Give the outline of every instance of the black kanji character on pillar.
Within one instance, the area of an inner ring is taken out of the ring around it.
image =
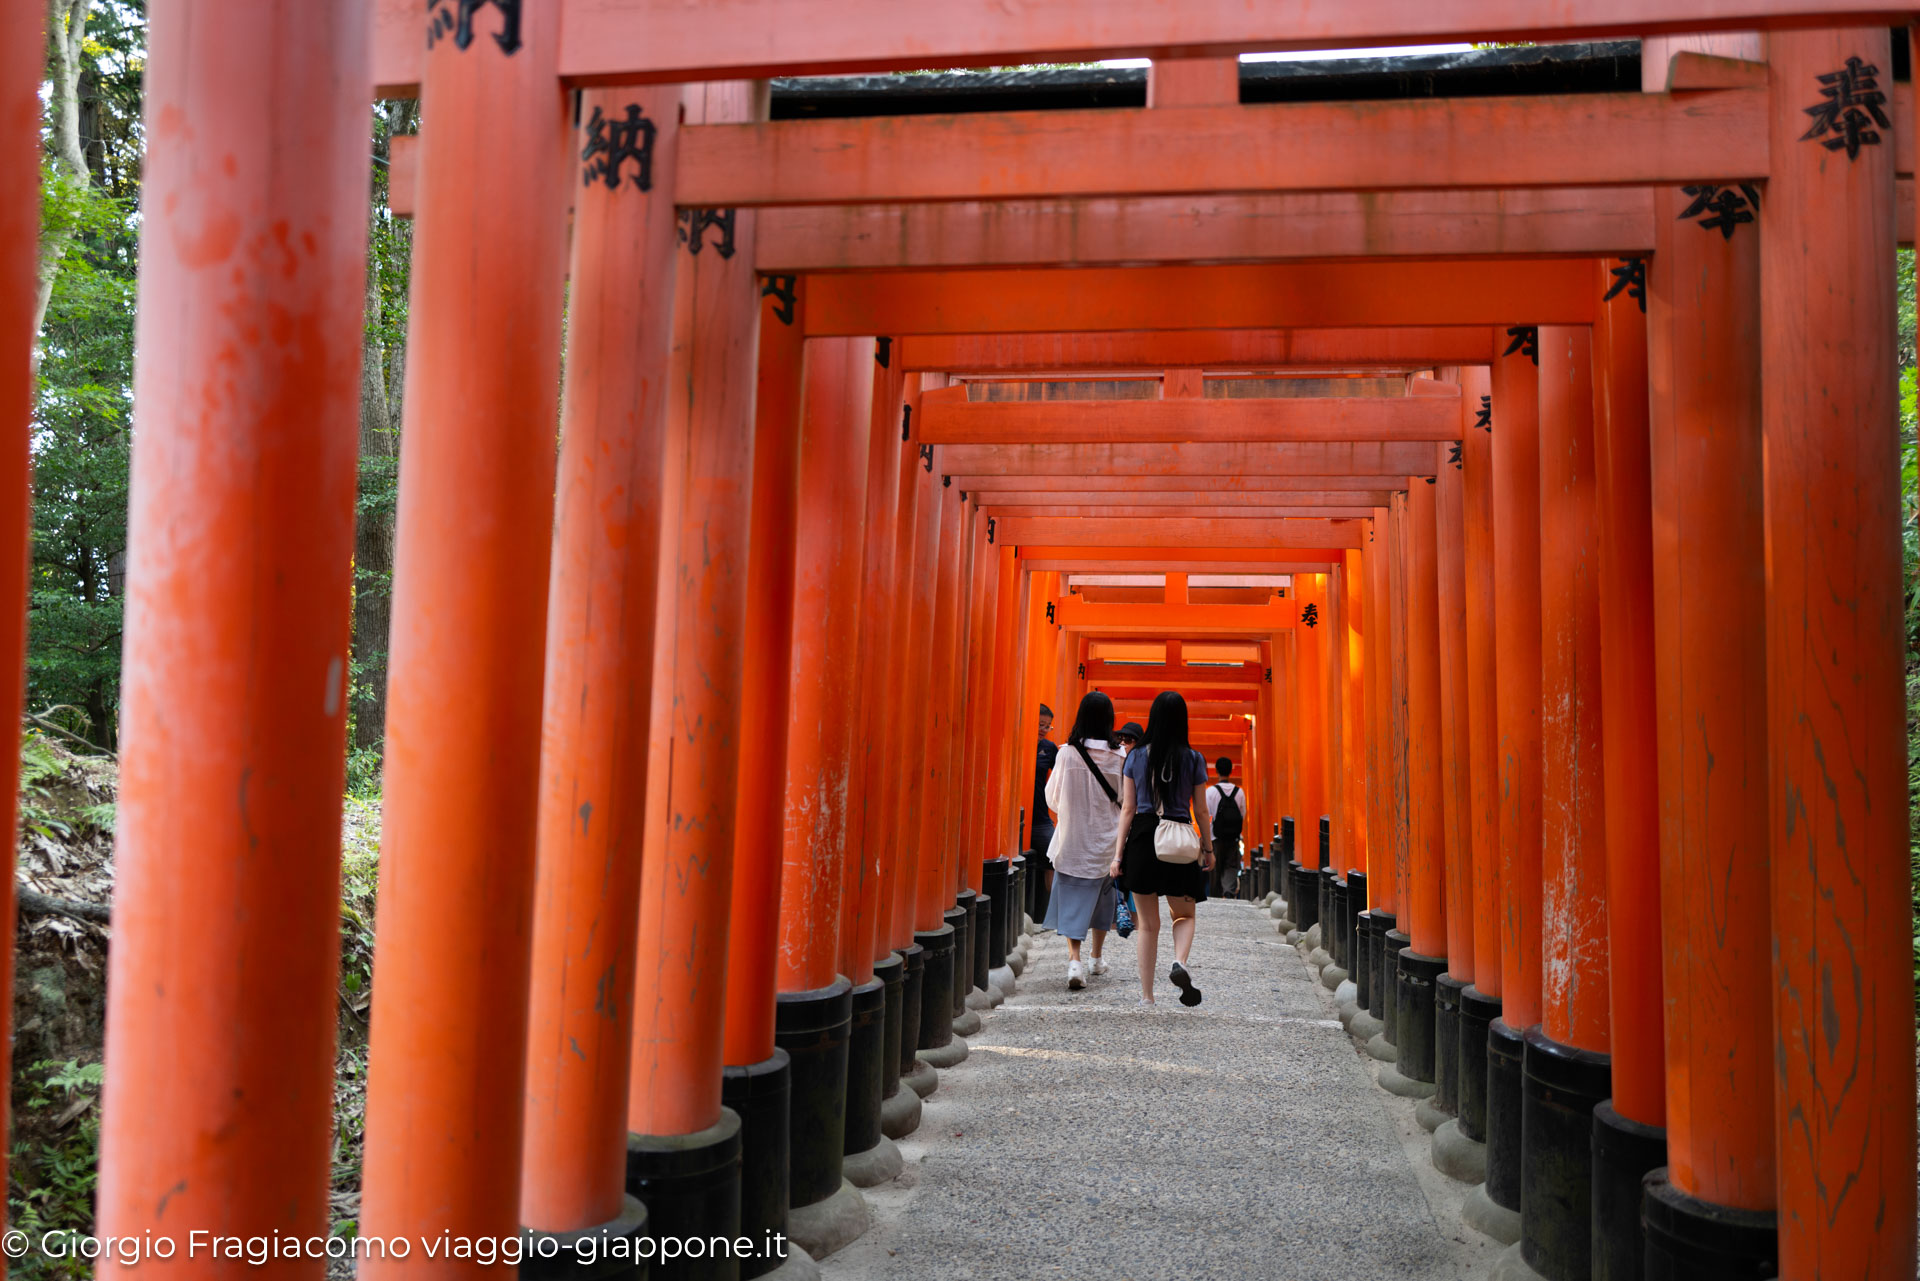
[[[995,543],[996,529],[996,518],[990,517],[987,522],[987,542],[991,545]]]
[[[924,444],[920,447],[919,452],[925,471],[929,473],[933,472],[933,446],[929,444]]]
[[[796,277],[790,274],[768,275],[763,282],[761,296],[777,299],[772,314],[785,325],[793,325],[795,317],[795,306],[797,298]]]
[[[1856,159],[1862,146],[1880,145],[1882,138],[1875,125],[1882,129],[1892,128],[1884,109],[1885,94],[1877,88],[1877,68],[1854,55],[1840,71],[1817,76],[1824,101],[1803,110],[1814,122],[1800,140],[1817,140],[1828,150],[1846,149],[1850,161]]]
[[[1510,326],[1506,331],[1511,341],[1502,354],[1509,355],[1518,352],[1528,357],[1537,366],[1539,362],[1537,326]]]
[[[501,15],[501,30],[492,37],[503,53],[510,56],[520,49],[521,0],[427,0],[428,23],[427,46],[431,50],[438,41],[451,33],[456,47],[464,52],[473,41],[473,18],[480,9],[490,6],[497,8]]]
[[[1610,301],[1624,291],[1637,302],[1642,313],[1646,312],[1646,264],[1644,259],[1637,257],[1624,257],[1619,260],[1620,265],[1609,269],[1614,281],[1603,296],[1603,301]]]
[[[1312,628],[1317,625],[1318,617],[1317,604],[1309,602],[1301,612],[1301,619],[1305,626]]]
[[[912,405],[903,405],[902,428],[902,442],[910,440],[910,429]]]
[[[1049,601],[1046,606],[1046,618],[1049,623],[1055,622],[1055,606],[1053,602]]]
[[[1682,187],[1683,194],[1691,198],[1691,202],[1678,216],[1676,220],[1697,219],[1703,229],[1720,231],[1724,239],[1731,239],[1738,225],[1754,222],[1759,209],[1760,199],[1757,187],[1742,182],[1737,188],[1708,184]]]
[[[890,368],[890,354],[893,341],[891,337],[877,337],[876,342],[875,359],[882,368]]]
[[[735,251],[735,209],[682,209],[678,215],[676,231],[678,243],[686,246],[691,254],[698,255],[706,244],[706,231],[711,228],[719,230],[712,247],[722,259],[732,258]]]
[[[1083,662],[1078,664],[1077,672],[1079,679],[1085,679],[1087,674],[1086,669],[1086,664]]]
[[[597,180],[603,181],[609,190],[618,190],[626,161],[634,161],[633,184],[644,192],[651,190],[652,154],[657,132],[654,122],[645,118],[638,103],[628,103],[623,120],[608,121],[597,104],[585,128],[587,142],[580,155],[583,162],[583,185],[590,185]]]
[[[1475,426],[1490,433],[1492,420],[1491,403],[1491,395],[1483,395],[1480,399],[1480,406],[1476,414]]]
[[[1264,675],[1263,679],[1265,683],[1272,683],[1272,667],[1267,667],[1264,671]]]
[[[1448,462],[1457,469],[1463,469],[1462,455],[1463,451],[1463,444],[1459,441],[1449,442],[1449,451]]]

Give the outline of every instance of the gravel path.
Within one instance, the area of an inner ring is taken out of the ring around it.
[[[1194,974],[1206,997],[1199,1009],[1182,1009],[1164,978],[1171,940],[1163,935],[1158,1008],[1140,1009],[1133,945],[1111,940],[1112,971],[1078,993],[1065,989],[1066,944],[1050,932],[1037,939],[1018,991],[971,1040],[971,1058],[942,1077],[919,1130],[901,1144],[908,1167],[896,1182],[867,1192],[876,1225],[865,1237],[821,1265],[823,1276],[838,1279],[1071,1277],[1132,1281],[1155,1279],[1408,1277],[1431,1281],[1482,1276],[1498,1249],[1459,1222],[1462,1187],[1433,1172],[1411,1105],[1386,1095],[1334,1017],[1332,1001],[1295,951],[1276,936],[1264,909],[1234,901],[1202,904]]]

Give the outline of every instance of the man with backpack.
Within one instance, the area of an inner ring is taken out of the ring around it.
[[[1241,842],[1245,812],[1244,791],[1228,781],[1232,771],[1232,761],[1223,755],[1214,764],[1219,779],[1206,790],[1206,803],[1212,829],[1213,845],[1216,855],[1209,892],[1210,897],[1229,898],[1237,894],[1241,857]]]

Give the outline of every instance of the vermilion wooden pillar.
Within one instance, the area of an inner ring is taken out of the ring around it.
[[[858,708],[856,662],[860,629],[872,367],[872,339],[813,339],[807,345],[801,414],[799,518],[794,551],[794,611],[785,795],[778,983],[782,993],[813,993],[844,985],[840,975],[843,880],[853,798],[849,767]]]
[[[1345,811],[1344,738],[1345,639],[1343,567],[1336,565],[1321,580],[1321,623],[1314,631],[1319,648],[1323,686],[1317,693],[1322,711],[1322,745],[1323,813],[1329,820],[1329,845],[1325,872],[1336,881],[1345,874],[1348,837]],[[1335,952],[1334,924],[1330,922],[1323,929],[1323,945],[1329,953]]]
[[[1610,1094],[1609,982],[1604,769],[1602,742],[1599,578],[1601,557],[1594,434],[1590,329],[1583,327],[1542,327],[1539,332],[1542,706],[1542,1023],[1526,1032],[1521,1255],[1546,1276],[1587,1276],[1591,1265],[1591,1157],[1593,1109]]]
[[[1397,1016],[1396,1038],[1398,1076],[1427,1087],[1416,1092],[1423,1096],[1432,1092],[1436,1064],[1435,985],[1446,963],[1444,759],[1444,735],[1442,722],[1435,481],[1430,477],[1409,477],[1406,507],[1407,793],[1409,855],[1404,927],[1409,942],[1396,959]]]
[[[1364,552],[1358,549],[1347,549],[1343,556],[1343,613],[1345,621],[1345,681],[1343,685],[1343,768],[1348,784],[1345,794],[1348,836],[1347,869],[1366,874],[1372,831],[1367,805],[1372,781],[1368,753],[1366,683],[1369,673],[1366,651],[1371,618],[1364,609],[1367,570]]]
[[[649,165],[612,153],[575,196],[571,302],[544,703],[521,1211],[524,1224],[548,1232],[576,1231],[620,1218],[625,1205],[626,1093],[631,1050],[633,970],[647,775],[661,523],[661,485],[674,288],[675,220],[671,189],[681,94],[677,88],[588,90],[582,98],[582,150],[640,120],[655,141]]]
[[[800,508],[794,548],[794,600],[785,791],[776,1039],[792,1061],[789,1233],[816,1257],[846,1243],[804,1211],[840,1193],[848,1122],[874,1120],[849,1108],[848,1077],[854,1025],[883,1017],[884,991],[874,982],[860,992],[840,968],[850,834],[855,833],[851,763],[858,718],[857,662],[861,620],[874,350],[872,338],[822,338],[807,341],[800,421]],[[851,948],[870,975],[871,946]]]
[[[1374,622],[1367,632],[1368,735],[1367,740],[1371,774],[1369,826],[1374,836],[1369,848],[1369,909],[1376,918],[1369,928],[1384,935],[1384,920],[1396,910],[1395,881],[1391,851],[1394,840],[1391,783],[1392,744],[1390,735],[1391,657],[1387,578],[1390,556],[1387,508],[1375,508],[1368,535],[1366,613]],[[1371,943],[1377,968],[1378,938]]]
[[[986,787],[986,821],[981,856],[990,859],[1011,858],[1017,852],[1006,819],[1012,782],[1013,732],[1018,721],[1016,705],[1018,650],[1018,585],[1017,562],[1013,547],[997,540],[996,522],[989,520],[987,534],[991,544],[996,580],[995,592],[994,679],[990,693]],[[1017,913],[1009,918],[1010,927],[1020,925]]]
[[[1472,366],[1461,369],[1462,413],[1460,457],[1465,683],[1459,709],[1466,739],[1466,828],[1471,870],[1466,897],[1458,902],[1458,911],[1472,920],[1466,939],[1472,958],[1472,984],[1459,994],[1457,1117],[1445,1139],[1436,1138],[1435,1158],[1460,1156],[1445,1172],[1468,1182],[1485,1182],[1488,1129],[1488,1048],[1491,1025],[1501,1015],[1501,856],[1498,827],[1500,803],[1494,649],[1496,589],[1492,523],[1493,459],[1491,385],[1487,367]],[[1475,1207],[1488,1208],[1484,1187],[1474,1191]]]
[[[1903,604],[1895,390],[1893,132],[1873,117],[1866,104],[1892,101],[1890,48],[1885,28],[1769,34],[1772,167],[1761,218],[1762,340],[1769,573],[1768,644],[1776,1093],[1780,1277],[1911,1276],[1915,1267],[1913,986],[1903,703]]]
[[[740,750],[757,362],[761,285],[752,271],[753,214],[682,213],[687,239],[678,267],[673,358],[670,368],[661,624],[656,638],[654,744],[637,947],[634,1049],[629,1095],[629,1189],[648,1203],[657,1231],[670,1231],[663,1205],[689,1215],[726,1214],[720,1197],[689,1198],[684,1191],[739,1167],[740,1118],[721,1104],[725,966],[728,954]],[[742,82],[688,87],[685,121],[708,124],[763,116],[765,90]]]
[[[1496,1002],[1501,992],[1500,955],[1500,802],[1495,649],[1496,578],[1493,533],[1493,462],[1491,384],[1486,366],[1463,368],[1462,503],[1466,653],[1466,695],[1469,765],[1469,837],[1472,848],[1472,888],[1474,987],[1479,998]]]
[[[29,486],[29,423],[33,381],[33,318],[40,211],[38,196],[41,44],[43,6],[24,0],[10,0],[1,19],[15,35],[0,52],[0,305],[0,403],[0,495],[6,550],[0,557],[0,607],[7,611],[0,629],[0,712],[15,722],[20,719],[24,660]],[[11,831],[16,819],[17,783],[10,778],[0,782],[0,818]],[[15,918],[14,885],[0,886],[0,923],[11,932]],[[10,950],[0,961],[0,990],[12,991],[13,958]],[[0,1046],[11,1046],[11,1009],[0,1010]],[[10,1121],[7,1103],[0,1100],[0,1130],[5,1130]],[[10,1069],[10,1054],[0,1049],[0,1070]]]
[[[155,200],[143,225],[116,885],[107,1021],[111,1034],[97,1217],[118,1236],[169,1235],[187,1256],[186,1224],[248,1235],[326,1233],[339,944],[339,822],[343,784],[365,236],[366,102],[371,83],[365,11],[336,5],[166,3],[151,5],[147,185]],[[10,34],[0,55],[0,564],[0,717],[16,733],[21,711],[28,487],[27,435],[39,198],[38,147],[41,8],[7,5]],[[518,1134],[510,1122],[488,1138],[507,1194],[460,1221],[514,1232]],[[423,1153],[422,1184],[452,1174],[439,1148]],[[518,1041],[504,1075],[503,1106],[517,1104]],[[13,832],[15,781],[0,783],[0,812]],[[238,1276],[247,1263],[205,1260],[201,1274]],[[323,1261],[283,1264],[287,1275],[321,1278]],[[9,874],[0,905],[11,939],[14,891]],[[532,753],[521,782],[531,820]]]
[[[1665,1123],[1667,1178],[1655,1208],[1684,1203],[1670,1191],[1721,1207],[1728,1222],[1739,1223],[1760,1268],[1775,1254],[1776,1182],[1767,755],[1766,566],[1758,227],[1737,224],[1728,235],[1680,216],[1693,201],[1680,191],[1656,191],[1656,251],[1647,268],[1651,401],[1650,469],[1662,958],[1664,993],[1664,1065],[1661,1105],[1650,1124]],[[1655,1231],[1660,1254],[1672,1253],[1664,1231]]]
[[[1386,564],[1389,608],[1388,729],[1393,885],[1396,925],[1389,932],[1381,969],[1388,994],[1388,1039],[1392,1041],[1397,1022],[1397,1001],[1393,997],[1398,966],[1397,951],[1410,942],[1409,928],[1411,924],[1409,770],[1407,594],[1407,491],[1401,490],[1389,495]]]
[[[1541,786],[1540,689],[1541,655],[1541,563],[1538,336],[1530,327],[1494,331],[1496,356],[1491,368],[1492,515],[1494,542],[1494,612],[1495,704],[1498,765],[1502,1011],[1488,1029],[1487,1176],[1483,1195],[1468,1202],[1479,1215],[1478,1224],[1501,1240],[1516,1241],[1520,1233],[1523,1033],[1540,1020]]]
[[[1326,752],[1327,673],[1327,574],[1317,573],[1297,576],[1301,602],[1300,625],[1296,631],[1297,714],[1299,753],[1299,802],[1302,813],[1296,816],[1299,860],[1303,868],[1323,871],[1317,833],[1320,816],[1327,813]]]
[[[424,56],[422,104],[444,128],[426,130],[419,145],[401,484],[396,541],[384,772],[385,792],[361,1227],[370,1236],[502,1235],[518,1231],[521,1135],[549,538],[552,525],[565,213],[558,193],[572,182],[569,99],[557,82],[558,13],[528,10],[508,48],[500,14],[480,14],[469,46],[441,32]],[[285,60],[261,60],[257,41],[237,45],[246,66],[280,77],[312,62],[311,45]],[[362,1262],[365,1275],[396,1275],[407,1266],[391,1259]],[[361,119],[364,99],[357,94],[339,110]],[[479,1264],[451,1264],[442,1275],[483,1272]],[[330,44],[337,36],[316,30],[306,39]],[[196,66],[195,84],[221,83]]]
[[[1661,983],[1663,932],[1659,902],[1658,754],[1644,749],[1656,737],[1653,630],[1647,621],[1656,617],[1649,454],[1645,261],[1636,259],[1597,263],[1594,277],[1604,299],[1592,331],[1601,632],[1603,752],[1607,874],[1611,1097],[1594,1110],[1594,1269],[1632,1266],[1644,1256],[1639,1210],[1643,1175],[1664,1163],[1665,1069]]]
[[[1473,854],[1470,831],[1471,758],[1468,725],[1463,456],[1458,444],[1442,444],[1435,487],[1438,665],[1440,704],[1442,830],[1444,838],[1443,892],[1447,972],[1435,979],[1435,1108],[1450,1117],[1459,1111],[1461,1011],[1462,995],[1475,978],[1473,935]]]
[[[751,511],[742,649],[740,751],[734,815],[734,863],[728,936],[722,1083],[722,1103],[740,1118],[741,1232],[749,1237],[788,1228],[791,1061],[776,1044],[776,1000],[785,790],[769,782],[784,776],[789,713],[795,538],[799,500],[799,430],[804,347],[805,280],[762,281],[752,469]]]
[[[904,411],[918,398],[920,375],[903,375],[884,423],[877,416],[871,430],[888,442],[894,502],[890,525],[889,571],[882,595],[887,607],[889,665],[879,674],[878,739],[882,760],[898,761],[909,748],[903,705],[911,689],[907,658],[913,593],[909,576],[913,573],[917,456],[902,443]],[[882,887],[877,955],[893,949],[906,961],[902,983],[911,982],[917,994],[921,958],[913,941],[910,803],[909,789],[895,788],[881,813],[885,830],[880,851]],[[905,1036],[907,1054],[912,1054],[914,1035]]]

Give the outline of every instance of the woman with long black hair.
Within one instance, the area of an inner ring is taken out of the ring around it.
[[[1205,896],[1206,877],[1213,864],[1210,824],[1195,821],[1195,812],[1206,784],[1206,762],[1190,745],[1188,707],[1179,692],[1161,692],[1151,705],[1144,743],[1128,754],[1124,763],[1120,821],[1110,869],[1120,889],[1133,895],[1136,919],[1136,942],[1143,1004],[1152,1005],[1158,942],[1160,898],[1167,899],[1176,956],[1169,978],[1179,990],[1182,1005],[1197,1006],[1203,997],[1185,967],[1194,935],[1196,901]]]
[[[1054,870],[1053,887],[1044,923],[1069,941],[1068,989],[1084,988],[1087,978],[1106,972],[1107,964],[1101,955],[1105,936],[1114,923],[1115,895],[1106,866],[1121,815],[1121,756],[1111,741],[1115,714],[1110,697],[1096,690],[1083,696],[1070,733],[1045,788],[1045,801],[1059,818],[1048,852]],[[1091,954],[1083,964],[1081,947],[1091,932]]]

